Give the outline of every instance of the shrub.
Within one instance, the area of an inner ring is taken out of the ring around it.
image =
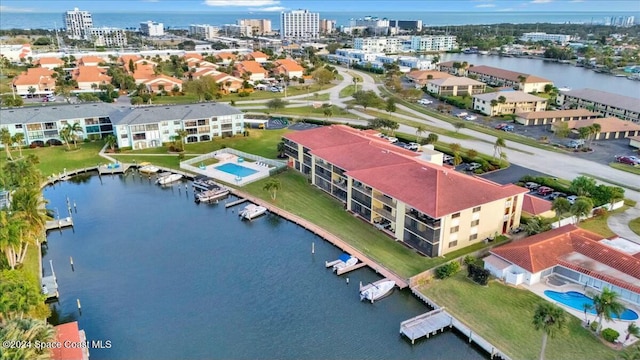
[[[598,323],[595,321],[593,321],[589,326],[591,330],[591,331],[595,332],[597,331]]]
[[[599,217],[606,216],[607,214],[607,210],[604,208],[595,208],[593,212],[594,217]]]
[[[457,261],[453,261],[448,263],[437,268],[436,269],[436,278],[440,279],[444,279],[449,277],[453,275],[459,271],[460,269],[460,265]]]
[[[609,328],[605,328],[607,329],[602,330],[601,334],[603,338],[609,342],[614,343],[618,338],[620,334],[616,330]]]
[[[467,276],[477,283],[481,285],[487,285],[490,274],[489,270],[487,270],[478,265],[472,263],[467,265],[468,274]]]
[[[476,258],[470,255],[468,255],[464,257],[463,262],[466,265],[475,264],[477,260]]]

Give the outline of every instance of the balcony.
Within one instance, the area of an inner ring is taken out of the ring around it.
[[[411,209],[410,211],[405,214],[410,218],[420,222],[431,228],[435,229],[440,228],[441,224],[441,220],[439,219],[435,219],[423,214],[418,211],[414,209]]]
[[[384,204],[389,206],[393,208],[395,208],[397,204],[396,200],[382,194],[378,193],[374,193],[373,196],[373,198],[379,201]]]
[[[372,191],[372,188],[361,183],[357,181],[354,181],[353,184],[353,188],[356,189],[362,193],[370,196]]]
[[[393,213],[382,208],[379,208],[374,206],[372,209],[372,212],[376,213],[381,216],[389,220],[390,221],[395,221],[395,216],[392,214]]]

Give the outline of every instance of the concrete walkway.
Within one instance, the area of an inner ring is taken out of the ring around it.
[[[629,223],[630,221],[640,217],[640,209],[637,207],[633,207],[628,209],[624,212],[616,214],[609,216],[607,223],[610,229],[619,236],[626,239],[634,242],[640,244],[640,236],[632,231],[629,227]]]

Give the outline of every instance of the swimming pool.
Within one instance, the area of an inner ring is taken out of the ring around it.
[[[548,297],[567,306],[579,311],[584,311],[583,304],[588,304],[593,307],[587,311],[595,316],[596,312],[593,306],[593,300],[580,292],[572,291],[563,293],[550,290],[547,290],[543,293]],[[620,320],[633,321],[639,318],[638,314],[633,310],[626,308],[619,318]],[[619,319],[615,314],[611,316],[615,319]]]
[[[215,167],[218,170],[240,177],[244,177],[257,173],[258,171],[245,167],[232,163],[225,163],[225,164]]]

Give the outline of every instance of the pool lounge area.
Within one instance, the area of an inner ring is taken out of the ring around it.
[[[584,304],[591,306],[587,311],[588,314],[596,315],[593,299],[589,297],[581,292],[575,291],[560,292],[552,290],[545,290],[543,295],[554,301],[569,307],[575,310],[582,311],[585,309]],[[613,318],[625,321],[634,321],[639,318],[638,313],[628,308],[626,308],[619,318],[614,313]]]

